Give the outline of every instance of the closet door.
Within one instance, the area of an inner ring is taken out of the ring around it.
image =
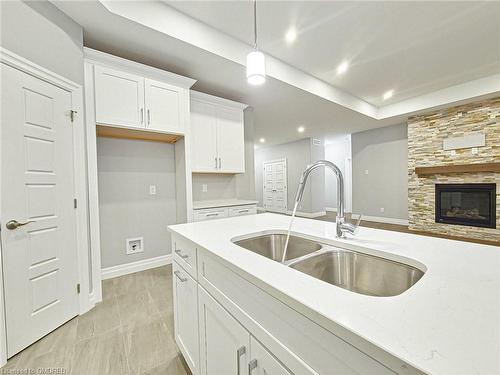
[[[198,286],[199,306],[200,352],[200,363],[201,375],[242,375],[247,374],[250,345],[250,334],[214,299],[200,286]]]
[[[218,164],[216,142],[217,127],[216,114],[216,105],[193,99],[191,102],[191,124],[192,146],[192,172],[214,172],[218,171]]]
[[[218,162],[219,172],[232,173],[245,173],[244,141],[244,136],[243,113],[241,110],[219,106],[217,112],[217,140]]]
[[[111,125],[144,128],[144,80],[142,77],[109,68],[99,66],[95,65],[95,94],[96,122],[100,124],[107,124]]]
[[[150,129],[159,131],[180,133],[184,132],[183,104],[183,89],[162,82],[146,79],[145,80],[146,123],[146,127]]]

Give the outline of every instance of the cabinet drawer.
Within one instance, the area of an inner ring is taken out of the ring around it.
[[[199,253],[199,283],[206,289],[264,345],[295,374],[315,373],[322,374],[341,374],[348,375],[357,374],[386,375],[395,373],[380,363],[283,303],[221,264],[209,255],[205,250],[201,249]]]
[[[195,244],[192,243],[178,236],[173,236],[172,241],[172,245],[174,260],[178,262],[194,279],[197,279],[197,252]]]
[[[195,210],[194,213],[194,221],[201,221],[218,219],[227,217],[228,216],[227,212],[227,208],[213,208],[215,209]]]
[[[257,213],[257,207],[254,205],[248,205],[244,206],[228,207],[228,216],[230,217],[248,215]]]

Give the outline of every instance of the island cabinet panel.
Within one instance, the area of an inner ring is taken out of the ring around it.
[[[174,260],[178,262],[196,281],[197,277],[197,252],[195,244],[178,236],[172,236],[172,244],[173,254]]]
[[[250,352],[250,335],[229,313],[202,288],[200,286],[199,291],[199,302],[200,306],[199,313],[200,345],[200,365],[201,375],[217,375],[228,374],[240,375],[247,374],[247,369],[248,359]]]
[[[391,370],[329,331],[325,329],[220,263],[220,261],[204,249],[198,247],[198,283],[212,295],[260,342],[294,374],[369,374],[373,375],[386,374],[395,374]]]
[[[99,124],[144,128],[144,78],[136,75],[113,69],[96,65],[95,68],[95,110],[96,122]]]
[[[174,320],[175,340],[185,359],[193,374],[194,375],[199,373],[198,365],[199,363],[199,345],[198,326],[196,323],[198,319],[198,312],[197,283],[175,260],[173,263],[173,290],[174,312]]]

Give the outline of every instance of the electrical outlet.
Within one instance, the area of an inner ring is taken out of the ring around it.
[[[202,192],[206,193],[208,190],[208,185],[206,184],[202,184]]]
[[[456,150],[451,150],[450,153],[451,156],[456,156]]]
[[[383,207],[381,207],[380,210],[381,213],[384,213],[385,212],[385,208]]]
[[[477,147],[473,147],[471,150],[471,154],[473,155],[477,155],[478,153],[478,149]]]
[[[152,195],[156,195],[156,185],[150,185],[149,188],[149,194]]]
[[[369,172],[366,168],[364,171],[365,176],[366,175],[370,174],[369,173]]]
[[[143,237],[138,237],[140,238],[134,238],[126,239],[126,254],[128,255],[137,253],[144,252],[143,241]]]

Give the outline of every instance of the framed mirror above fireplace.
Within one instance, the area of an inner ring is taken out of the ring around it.
[[[490,228],[496,228],[496,183],[480,184],[435,184],[435,221],[438,223],[460,225]]]

